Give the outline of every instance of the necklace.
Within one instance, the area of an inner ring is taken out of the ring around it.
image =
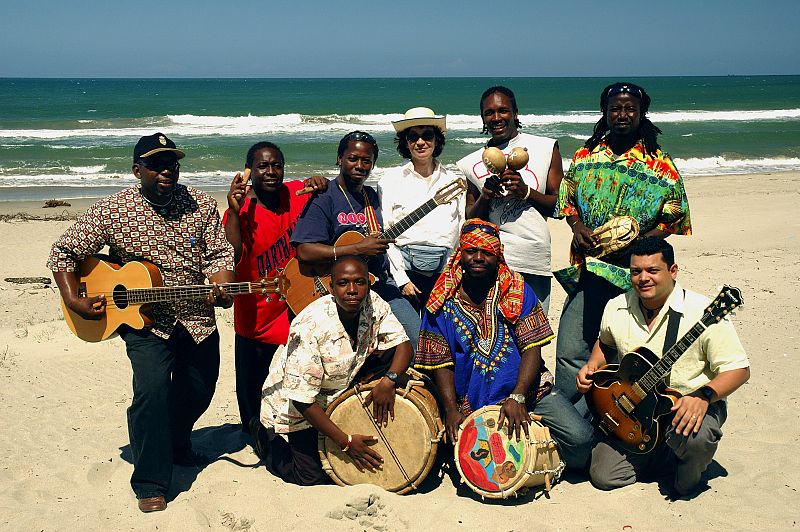
[[[357,214],[346,192],[342,186],[337,180],[337,185],[347,202],[355,218],[357,218]],[[366,224],[356,223],[356,225],[361,227],[362,232]]]
[[[169,199],[165,203],[161,204],[154,202],[148,198],[146,196],[143,191],[141,187],[139,187],[139,191],[142,197],[146,202],[155,207],[160,208],[166,207],[168,205],[173,201],[174,197],[174,193],[170,195]]]

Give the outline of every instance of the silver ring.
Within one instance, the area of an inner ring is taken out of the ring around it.
[[[696,415],[692,415],[691,418],[692,419],[696,419],[697,417]]]

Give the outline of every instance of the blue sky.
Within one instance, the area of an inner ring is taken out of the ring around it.
[[[0,77],[397,77],[422,76],[609,76],[775,74],[800,74],[800,0],[623,2],[568,0],[557,2],[531,1],[374,1],[370,2],[299,0],[283,2],[180,0],[152,2],[2,0],[3,14],[0,20]]]

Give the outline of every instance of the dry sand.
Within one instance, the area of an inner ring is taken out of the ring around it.
[[[258,461],[239,436],[234,388],[231,311],[219,312],[223,361],[216,396],[193,432],[197,450],[226,457],[200,470],[176,467],[167,512],[140,514],[129,484],[131,468],[125,412],[131,398],[131,371],[120,339],[89,345],[72,336],[61,317],[57,290],[0,281],[0,506],[0,529],[7,530],[298,530],[420,530],[488,527],[499,530],[605,530],[796,529],[800,511],[798,393],[793,383],[797,373],[798,310],[800,242],[798,211],[800,173],[781,174],[691,178],[686,181],[695,235],[673,238],[684,286],[713,297],[723,282],[742,289],[746,305],[734,320],[752,363],[752,380],[731,397],[724,438],[709,472],[709,489],[690,501],[669,501],[655,483],[642,483],[613,492],[596,491],[585,479],[568,476],[548,494],[501,502],[481,502],[472,492],[432,473],[419,493],[400,497],[372,486],[303,488],[283,483],[261,468],[242,467]],[[50,245],[70,221],[0,221],[0,278],[50,276],[44,265]],[[89,202],[77,201],[69,208],[41,209],[41,203],[0,203],[0,215],[23,211],[38,216],[81,211]],[[551,220],[555,268],[565,265],[569,233],[565,223]],[[552,306],[554,328],[564,297],[563,290],[554,285]],[[544,355],[552,368],[554,346],[549,346]]]

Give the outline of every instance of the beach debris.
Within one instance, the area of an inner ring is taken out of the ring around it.
[[[42,208],[68,207],[72,205],[71,204],[63,200],[50,199],[52,200],[46,200]]]
[[[77,219],[78,215],[77,213],[71,213],[65,209],[61,214],[47,215],[41,215],[22,212],[0,214],[0,221],[4,222],[19,221],[64,221]]]
[[[15,284],[39,284],[48,285],[52,283],[51,279],[47,277],[11,277],[3,279],[7,282]]]

